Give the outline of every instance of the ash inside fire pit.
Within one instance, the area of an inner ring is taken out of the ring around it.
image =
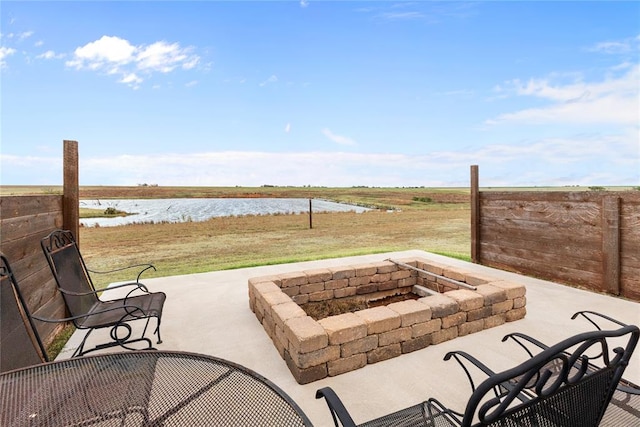
[[[362,297],[347,298],[336,300],[331,300],[316,302],[311,302],[299,305],[307,315],[311,317],[316,321],[328,317],[350,312],[354,312],[374,307],[385,306],[392,303],[410,300],[415,300],[422,297],[411,292],[407,293],[401,293],[394,295],[376,299],[369,299]]]

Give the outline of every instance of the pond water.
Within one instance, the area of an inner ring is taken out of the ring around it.
[[[213,217],[251,215],[308,213],[309,209],[309,199],[275,198],[208,198],[204,199],[191,198],[187,199],[138,199],[80,200],[80,207],[105,210],[110,207],[133,214],[124,217],[106,218],[91,218],[81,219],[80,223],[84,226],[114,226],[135,223],[203,221]],[[371,209],[351,205],[312,199],[312,212],[337,212],[354,211],[360,213]]]

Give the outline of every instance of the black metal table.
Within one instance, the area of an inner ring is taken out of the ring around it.
[[[311,422],[294,401],[273,383],[260,375],[240,365],[210,356],[182,352],[138,351],[76,358],[44,364],[0,374],[0,427],[33,426],[84,426],[89,425],[114,426],[312,426]]]

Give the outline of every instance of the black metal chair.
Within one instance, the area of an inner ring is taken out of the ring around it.
[[[613,395],[640,337],[638,326],[628,325],[615,330],[591,331],[574,336],[544,350],[514,368],[498,373],[492,373],[476,387],[472,385],[473,391],[463,413],[448,408],[434,398],[405,409],[362,424],[367,427],[378,426],[538,426],[576,427],[598,426]],[[343,404],[331,388],[324,388],[317,391],[316,398],[325,398],[333,417],[335,424],[350,427],[356,425]],[[624,347],[612,347],[620,338],[625,340]],[[449,352],[445,359],[452,357]]]
[[[0,372],[2,372],[42,363],[48,361],[46,350],[36,329],[9,263],[6,257],[0,253]]]
[[[621,378],[603,420],[603,424],[614,426],[630,425],[634,423],[640,424],[640,386],[624,378]],[[511,340],[517,343],[531,357],[541,351],[548,348],[549,346],[530,336],[522,333],[512,333],[504,336],[502,340],[503,342]],[[579,318],[585,319],[594,326],[596,330],[603,330],[602,322],[609,322],[617,326],[626,326],[626,324],[620,321],[606,315],[592,311],[585,310],[574,313],[571,317],[572,320]],[[598,366],[590,365],[589,369],[593,370],[598,369]]]
[[[154,349],[151,340],[145,336],[151,317],[157,318],[157,325],[154,332],[157,336],[157,343],[161,343],[160,328],[163,306],[167,295],[161,292],[150,292],[140,281],[141,274],[148,269],[156,269],[153,265],[148,264],[131,266],[106,272],[90,271],[86,266],[72,232],[65,230],[56,230],[41,240],[41,245],[52,272],[75,326],[80,329],[89,329],[73,356],[80,356],[89,352],[115,346],[131,350],[136,349],[130,344],[142,342],[146,343],[148,349]],[[142,268],[134,282],[110,286],[102,291],[96,290],[89,273],[109,273],[135,267]],[[99,344],[85,351],[85,344],[92,331],[110,327],[110,342]],[[125,287],[133,287],[123,299],[103,300],[98,297],[98,293],[118,289]],[[140,337],[132,337],[132,328],[129,323],[136,320],[146,320],[144,329]]]

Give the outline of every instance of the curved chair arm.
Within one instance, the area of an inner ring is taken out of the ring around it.
[[[145,285],[139,282],[132,282],[130,283],[126,283],[114,285],[108,287],[103,289],[87,291],[85,292],[76,292],[68,290],[61,288],[57,288],[61,293],[73,296],[97,295],[106,291],[128,286],[135,286],[136,288],[128,292],[125,298],[129,297],[131,293],[139,289],[146,293],[150,293]]]
[[[591,316],[599,317],[607,320],[620,326],[627,326],[627,324],[612,318],[606,315],[602,314],[593,311],[583,310],[585,311],[580,311],[573,314],[570,318],[573,320],[580,316],[584,317],[588,321],[598,330],[603,330],[596,322],[596,321],[591,318]]]
[[[136,283],[138,283],[142,274],[146,271],[150,269],[157,271],[156,267],[151,264],[138,264],[115,269],[114,270],[102,271],[92,270],[88,268],[87,269],[90,273],[103,274],[107,274],[115,272],[121,271],[132,268],[145,267],[138,274],[136,279]]]
[[[434,398],[429,398],[427,401],[430,406],[434,408],[441,413],[444,418],[449,421],[454,425],[460,425],[462,421],[464,414],[453,410],[445,406],[438,400]]]
[[[516,333],[507,334],[502,338],[502,342],[504,342],[511,338],[527,352],[531,358],[534,356],[533,351],[526,345],[528,344],[537,347],[541,350],[546,350],[549,346],[528,335],[516,332]],[[610,317],[593,311],[580,311],[573,314],[571,318],[573,320],[580,316],[584,317],[588,321],[595,326],[597,330],[602,330],[601,327],[589,316],[596,316],[621,326],[626,326],[628,325]],[[626,393],[634,395],[640,395],[640,387],[622,378],[617,387],[617,390]],[[591,357],[595,359],[601,356],[597,355]]]
[[[356,427],[356,425],[342,402],[335,392],[329,387],[323,387],[325,388],[318,389],[316,393],[316,400],[324,397],[329,408],[335,425],[337,427],[341,425],[345,427]]]
[[[603,330],[593,317],[604,319],[617,325],[623,326],[623,327],[628,325],[618,320],[606,315],[597,312],[586,310],[582,310],[584,311],[579,311],[573,314],[571,318],[573,320],[579,317],[583,317],[589,322],[598,330]],[[618,385],[617,390],[626,393],[633,395],[640,395],[640,386],[637,385],[628,381],[623,378]]]
[[[126,282],[128,283],[123,283],[119,284],[111,285],[96,292],[103,292],[128,286],[136,286],[137,289],[134,289],[128,292],[127,297],[133,292],[138,289],[140,289],[144,292],[146,293],[150,293],[147,287],[143,283],[139,282]]]
[[[484,373],[485,375],[490,376],[495,374],[495,372],[489,368],[482,362],[473,356],[463,351],[450,351],[444,356],[444,360],[447,361],[453,357],[456,362],[461,366],[465,373],[471,386],[472,392],[476,390],[476,387],[471,374],[469,370],[465,361],[468,362]]]
[[[463,351],[451,351],[445,355],[444,360],[446,361],[453,357],[463,369],[467,377],[471,387],[472,393],[476,391],[476,386],[473,380],[473,378],[467,366],[470,363],[483,373],[488,377],[494,376],[496,373],[475,357]],[[499,398],[513,389],[513,383],[509,382],[505,382],[494,386],[493,391],[496,397]],[[529,400],[530,398],[525,391],[522,391],[518,394],[517,398],[523,402]],[[462,416],[462,414],[449,410],[458,416]]]
[[[505,335],[502,339],[502,343],[506,341],[510,338],[514,341],[525,350],[530,357],[534,357],[533,351],[527,345],[527,343],[536,347],[541,350],[545,350],[549,347],[547,345],[528,335],[521,333],[516,332]]]
[[[132,315],[130,316],[139,317],[132,312],[138,311],[142,311],[141,307],[133,306],[121,305],[121,306],[106,308],[108,309],[98,310],[85,314],[55,319],[38,316],[31,314],[30,316],[34,319],[44,322],[49,323],[56,323],[67,322],[90,317],[93,315],[101,314],[116,310],[125,309],[126,313],[116,324],[126,321],[122,320],[127,316]]]

